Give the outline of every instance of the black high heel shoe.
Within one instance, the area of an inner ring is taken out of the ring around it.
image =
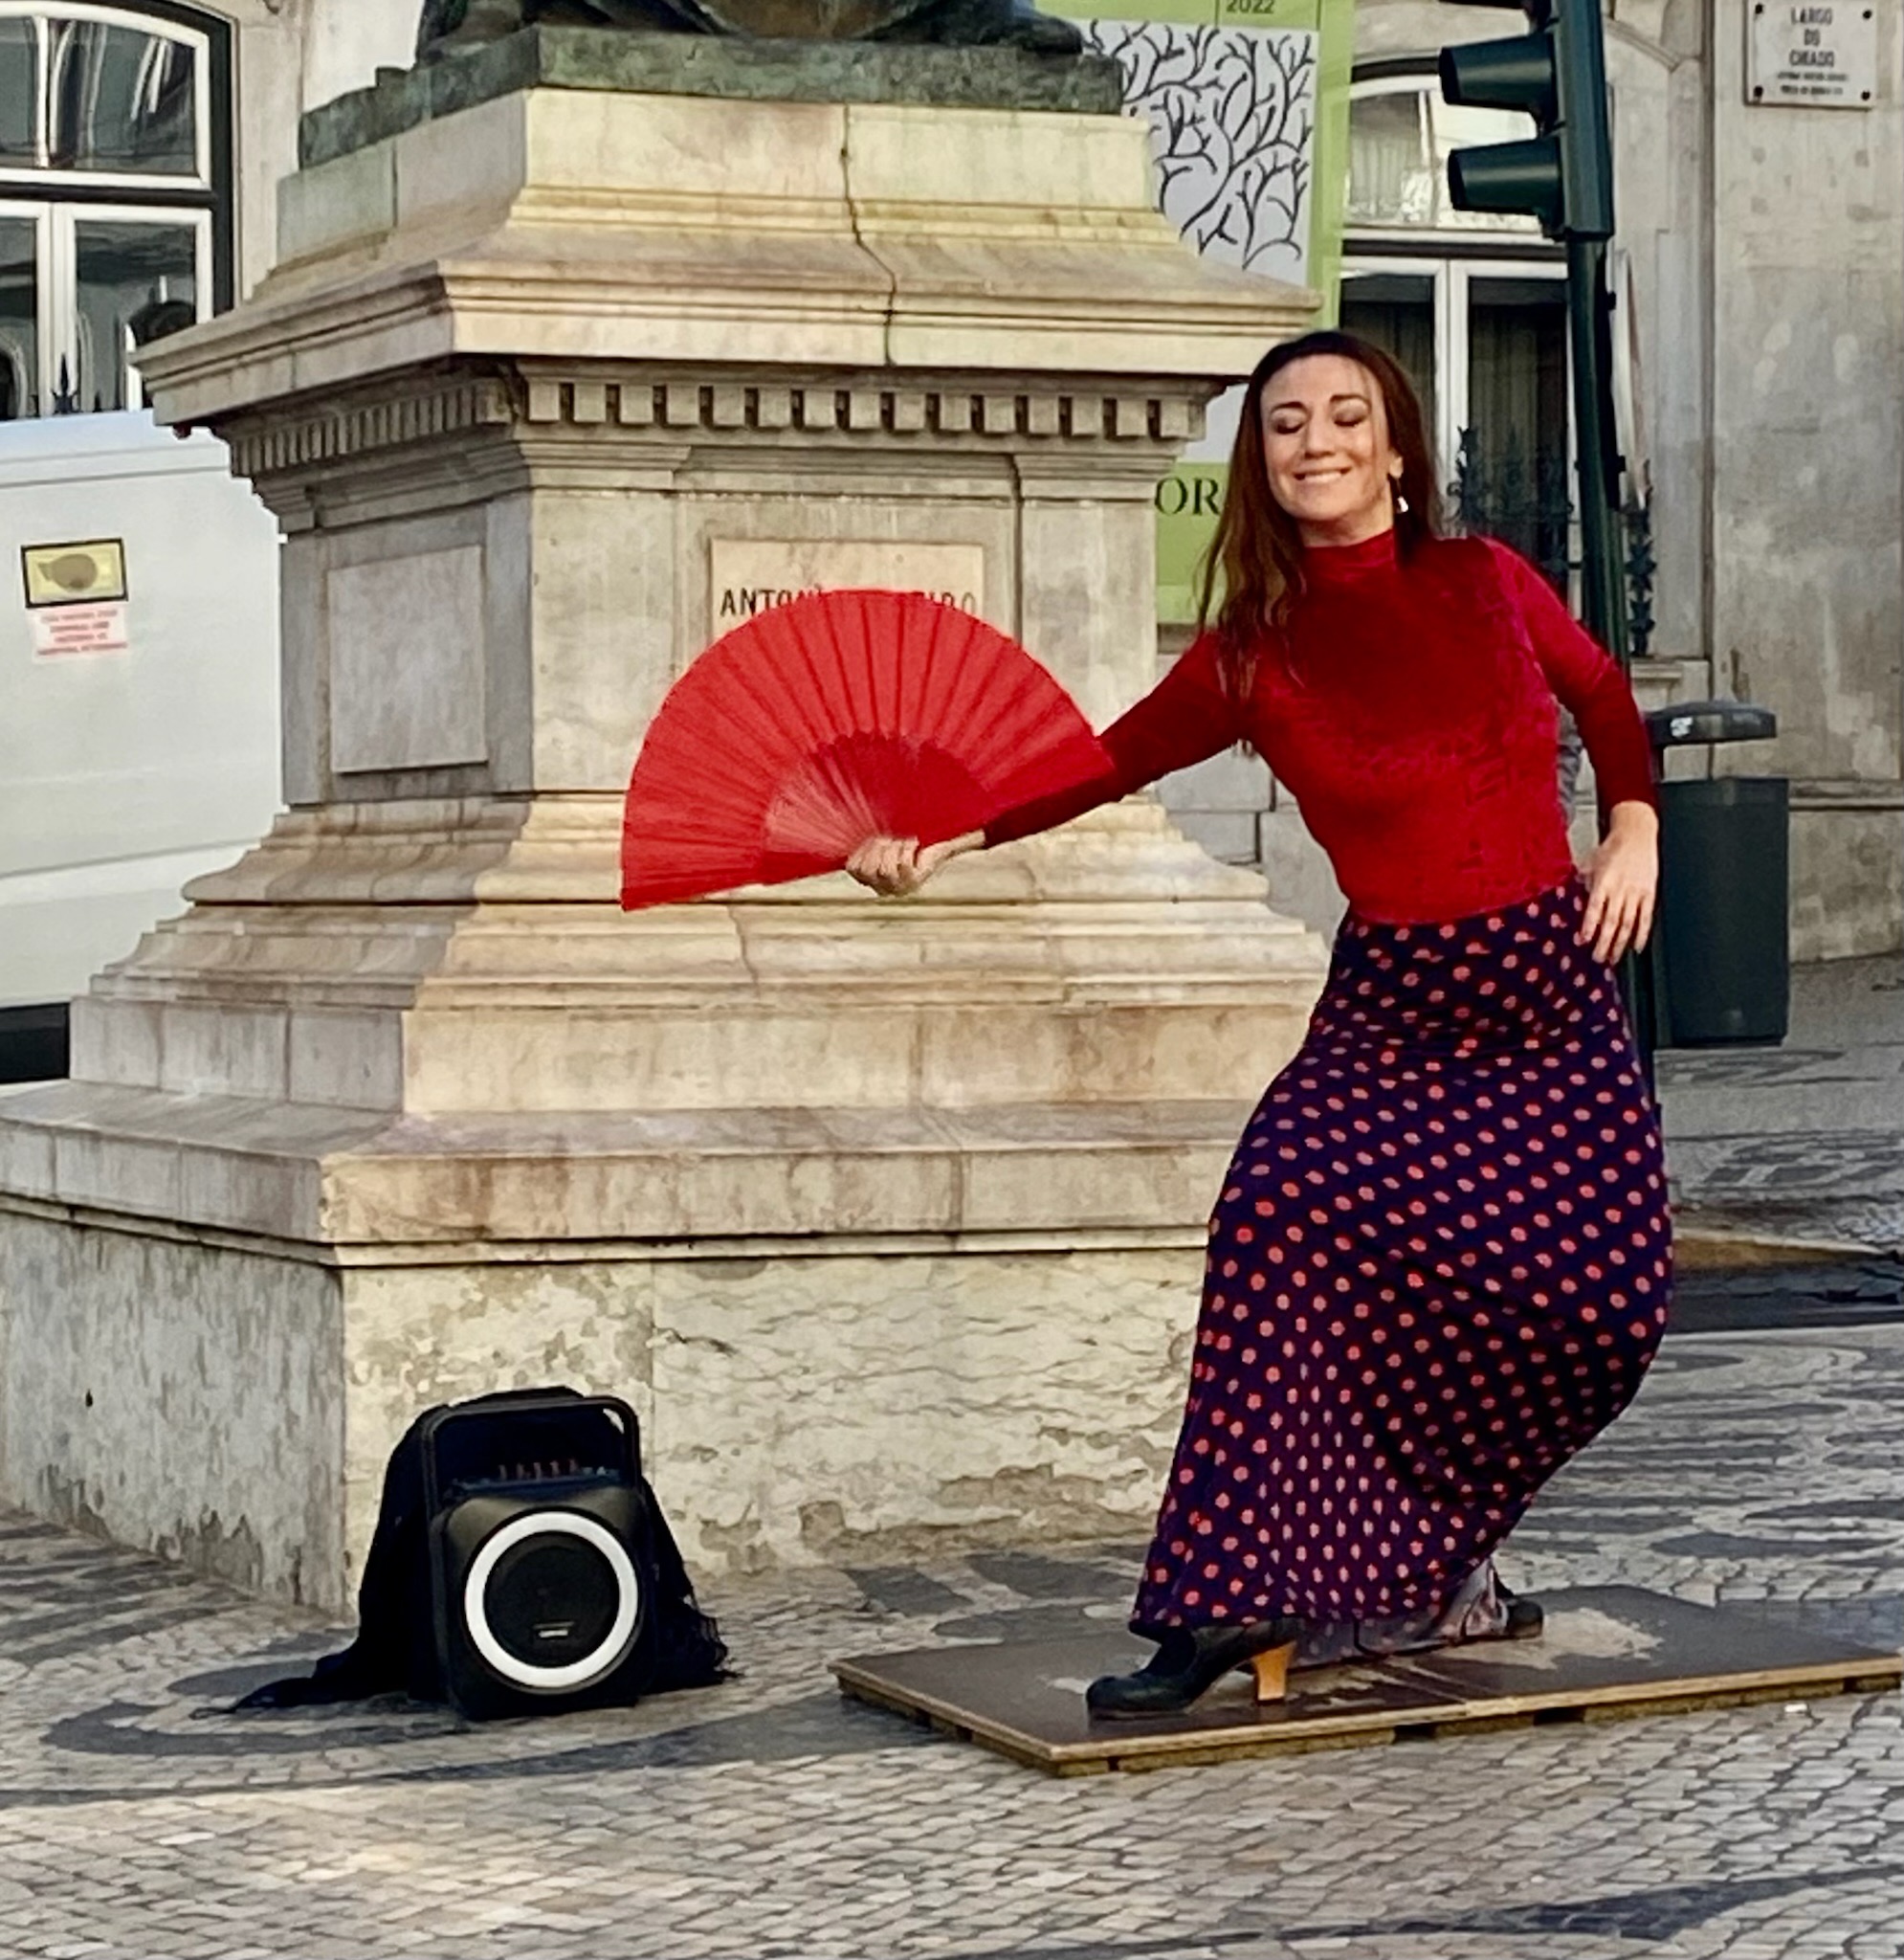
[[[1506,1609],[1506,1625],[1501,1637],[1510,1639],[1530,1639],[1539,1637],[1544,1630],[1544,1611],[1538,1600],[1515,1593],[1496,1580],[1497,1595]]]
[[[1286,1691],[1286,1673],[1301,1628],[1298,1621],[1286,1617],[1250,1624],[1167,1629],[1147,1664],[1131,1674],[1102,1677],[1091,1683],[1085,1697],[1090,1713],[1099,1716],[1136,1716],[1183,1712],[1230,1669],[1250,1665],[1255,1674],[1258,1703],[1280,1702]]]

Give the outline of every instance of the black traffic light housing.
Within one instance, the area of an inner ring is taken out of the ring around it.
[[[1521,36],[1444,47],[1438,64],[1442,95],[1450,104],[1518,110],[1531,116],[1539,134],[1527,140],[1456,149],[1449,158],[1450,191],[1454,207],[1465,212],[1534,215],[1550,237],[1605,239],[1613,234],[1612,172],[1600,0],[1479,0],[1479,4],[1516,6],[1535,31]]]

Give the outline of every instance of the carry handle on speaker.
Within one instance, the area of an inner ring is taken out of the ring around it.
[[[518,1399],[480,1400],[435,1410],[423,1420],[420,1433],[425,1519],[434,1519],[441,1508],[437,1443],[444,1430],[460,1421],[495,1420],[501,1415],[557,1415],[574,1417],[593,1412],[612,1416],[620,1431],[626,1455],[626,1471],[630,1482],[639,1484],[641,1478],[638,1422],[632,1408],[621,1397],[609,1395],[525,1395]]]

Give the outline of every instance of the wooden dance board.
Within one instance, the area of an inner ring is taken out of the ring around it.
[[[1286,1703],[1258,1708],[1246,1676],[1230,1675],[1183,1715],[1109,1721],[1091,1718],[1081,1697],[1090,1679],[1140,1664],[1152,1648],[1119,1629],[1040,1642],[953,1645],[834,1661],[843,1693],[1058,1775],[1134,1771],[1561,1722],[1586,1721],[1896,1689],[1904,1665],[1896,1653],[1858,1649],[1740,1607],[1704,1608],[1635,1588],[1613,1587],[1545,1593],[1546,1632],[1537,1641],[1483,1643],[1381,1662],[1295,1671]]]

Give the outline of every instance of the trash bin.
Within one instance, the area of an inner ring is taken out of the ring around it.
[[[1661,782],[1660,882],[1651,957],[1656,1047],[1678,1047],[1781,1042],[1787,1035],[1790,996],[1788,781],[1779,776],[1726,775]],[[1768,708],[1736,701],[1707,701],[1650,710],[1644,718],[1659,763],[1667,748],[1772,738],[1777,732],[1777,716]]]

